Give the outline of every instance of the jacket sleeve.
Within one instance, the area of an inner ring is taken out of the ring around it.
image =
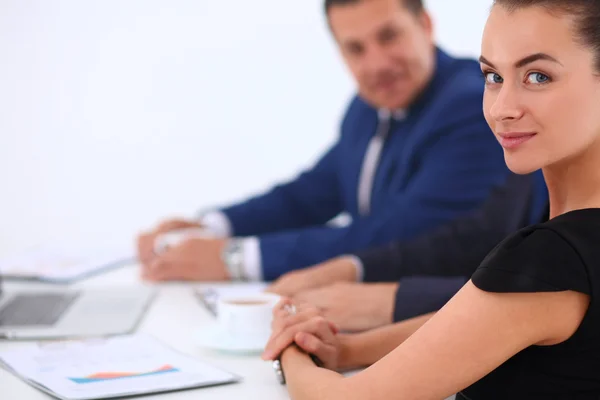
[[[353,221],[349,226],[341,228],[323,227],[296,230],[260,236],[260,240],[263,275],[266,280],[274,279],[285,272],[311,265],[342,254],[359,251],[372,246],[385,244],[393,240],[407,240],[448,222],[480,206],[487,197],[492,187],[504,181],[508,173],[499,147],[482,118],[478,118],[459,126],[446,127],[434,136],[440,139],[430,146],[425,156],[421,157],[421,164],[411,177],[409,186],[395,196],[393,200],[374,209],[371,215]]]
[[[511,174],[503,185],[496,186],[482,207],[465,216],[409,241],[395,241],[383,246],[356,253],[364,266],[364,281],[392,281],[415,275],[454,276],[470,276],[489,252],[508,235],[526,225],[529,219],[534,177],[530,175],[517,175]]]
[[[395,298],[394,313],[393,317],[395,322],[401,321],[421,315],[437,311],[443,307],[464,285],[468,279],[465,277],[432,277],[414,276],[401,280]]]
[[[284,230],[295,229],[324,224],[340,213],[342,209],[338,186],[337,168],[338,156],[338,144],[335,144],[317,163],[313,168],[300,174],[297,178],[287,183],[276,186],[270,191],[239,204],[231,206],[222,210],[228,218],[232,226],[233,236],[249,236]]]

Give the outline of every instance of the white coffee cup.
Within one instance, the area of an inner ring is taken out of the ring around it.
[[[223,332],[234,338],[238,338],[241,340],[264,341],[265,345],[271,333],[271,327],[274,306],[280,301],[280,297],[274,294],[266,293],[258,293],[256,294],[220,296],[217,302],[217,320]]]

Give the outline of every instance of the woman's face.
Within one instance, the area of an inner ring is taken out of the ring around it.
[[[580,155],[600,138],[600,77],[594,66],[594,53],[575,40],[573,20],[570,16],[554,15],[539,7],[530,7],[510,12],[500,5],[495,5],[492,10],[484,31],[482,47],[481,67],[485,77],[484,113],[487,121],[504,150],[506,163],[511,170],[517,173],[528,173]]]

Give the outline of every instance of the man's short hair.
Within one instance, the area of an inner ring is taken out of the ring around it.
[[[419,15],[424,9],[423,0],[397,0],[402,3],[405,8],[415,15]],[[332,6],[339,5],[345,5],[360,2],[362,0],[325,0],[324,7],[327,15]]]

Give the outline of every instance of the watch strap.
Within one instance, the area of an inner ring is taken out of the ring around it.
[[[244,247],[242,239],[233,238],[228,240],[223,250],[222,259],[232,280],[239,281],[246,281],[247,279],[244,269]]]

